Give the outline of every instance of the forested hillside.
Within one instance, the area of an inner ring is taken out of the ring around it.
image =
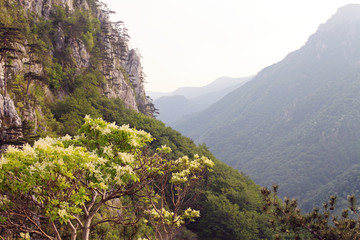
[[[71,239],[83,235],[82,239],[119,239],[155,238],[157,230],[144,219],[145,209],[137,208],[142,204],[132,205],[137,199],[125,195],[107,205],[100,205],[105,198],[107,188],[114,188],[109,177],[96,184],[99,175],[90,176],[95,170],[86,158],[93,158],[102,163],[119,161],[118,157],[131,153],[134,157],[151,156],[159,148],[171,147],[172,151],[166,158],[174,160],[186,154],[193,161],[198,158],[196,154],[210,158],[215,164],[213,171],[207,172],[199,183],[191,188],[189,195],[192,200],[185,206],[200,210],[200,217],[177,234],[181,239],[270,239],[272,234],[267,215],[262,213],[262,201],[259,187],[249,178],[214,158],[204,145],[197,146],[189,139],[152,117],[155,108],[146,97],[143,86],[143,75],[140,60],[136,51],[128,48],[129,36],[123,22],[110,22],[108,16],[112,12],[98,0],[58,0],[46,1],[0,0],[0,146],[5,153],[0,158],[1,180],[0,237],[39,239],[40,235],[48,239]],[[118,192],[131,193],[132,186],[138,186],[136,175],[124,174],[119,181],[129,182],[125,189],[118,188]],[[126,163],[120,162],[119,166],[108,165],[101,170],[109,176],[118,176]],[[99,118],[113,122],[120,126],[126,123],[135,130],[127,130],[135,140],[135,144],[115,124],[103,123]],[[145,135],[140,129],[150,133],[154,140],[144,149],[139,148],[147,141],[136,137]],[[100,207],[94,216],[87,212],[95,204]],[[92,120],[83,125],[86,114],[95,119],[93,125],[89,125]],[[161,171],[142,165],[143,169],[161,175]],[[97,138],[112,132],[116,132],[106,141]],[[92,217],[96,218],[97,224],[90,227],[86,225]],[[82,125],[82,135],[73,139],[65,134],[77,136]],[[96,183],[80,182],[80,179],[90,179]],[[127,216],[121,216],[120,208],[126,210]],[[129,225],[125,223],[128,218],[136,222]],[[101,126],[106,128],[101,134],[97,132]],[[23,144],[37,141],[33,147]],[[16,145],[19,149],[11,147],[5,151],[9,145]],[[30,179],[28,184],[21,179],[25,178]],[[54,201],[52,193],[60,198]],[[112,156],[108,151],[114,151],[116,156]],[[148,220],[158,221],[150,216]],[[85,184],[80,188],[75,184]],[[55,138],[43,138],[48,135]],[[79,162],[70,162],[74,158]],[[165,200],[170,200],[170,193]],[[139,180],[141,184],[147,183]]]
[[[306,211],[310,211],[313,206],[318,206],[332,194],[338,194],[345,203],[348,194],[358,194],[358,165],[360,153],[360,100],[359,96],[360,82],[360,5],[349,5],[342,8],[313,34],[302,48],[290,54],[282,61],[264,69],[251,81],[228,95],[208,109],[200,113],[179,121],[175,128],[199,143],[206,143],[215,156],[232,166],[246,173],[260,185],[269,186],[274,183],[279,184],[279,194],[299,198]]]
[[[32,132],[41,135],[43,131],[49,134],[72,133],[80,127],[83,116],[87,113],[97,117],[101,115],[101,102],[105,99],[121,98],[127,107],[151,115],[151,104],[146,98],[143,83],[143,74],[139,56],[136,51],[128,48],[129,37],[126,28],[122,22],[110,22],[109,17],[110,11],[105,5],[98,1],[62,1],[25,1],[1,0],[0,31],[1,69],[2,77],[0,81],[1,93],[0,115],[2,122],[1,141],[4,145],[17,139],[21,141]]]

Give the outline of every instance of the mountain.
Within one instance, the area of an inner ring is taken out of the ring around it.
[[[158,119],[171,126],[173,122],[177,121],[180,118],[189,114],[203,110],[223,97],[230,92],[241,86],[251,79],[251,77],[236,78],[222,77],[203,87],[183,87],[169,93],[164,93],[148,92],[149,96],[155,99],[154,104],[159,111]]]
[[[166,96],[170,96],[179,95],[184,96],[189,99],[193,99],[209,94],[218,92],[223,90],[227,93],[223,94],[225,95],[233,89],[240,86],[251,79],[253,77],[243,77],[239,78],[225,77],[221,77],[202,87],[182,87],[175,90],[171,92],[159,92],[147,91],[147,93],[151,98],[155,100],[161,97]]]
[[[40,135],[45,132],[72,133],[80,126],[82,119],[85,114],[100,116],[100,104],[102,100],[119,98],[127,108],[142,112],[151,115],[151,104],[146,97],[143,82],[143,76],[140,58],[137,51],[128,47],[128,37],[126,27],[120,22],[114,23],[109,20],[110,10],[102,2],[90,0],[24,1],[17,1],[1,1],[0,6],[0,113],[0,146],[5,147],[9,143],[13,144],[17,141],[24,141],[32,135]],[[92,102],[85,99],[97,98]]]
[[[201,239],[271,239],[272,231],[268,223],[268,216],[261,211],[262,199],[259,186],[243,174],[214,158],[205,146],[198,146],[192,141],[153,117],[154,109],[152,104],[145,95],[141,63],[136,50],[129,49],[128,44],[129,37],[125,26],[120,22],[109,22],[109,15],[112,11],[98,0],[0,0],[0,163],[0,168],[9,161],[1,152],[10,145],[21,146],[25,143],[33,144],[34,140],[47,136],[56,137],[79,134],[78,129],[83,123],[84,116],[88,115],[121,125],[126,125],[149,132],[154,139],[144,155],[140,150],[135,152],[137,156],[147,162],[147,153],[152,155],[163,145],[171,147],[172,151],[165,158],[177,159],[185,155],[192,159],[196,153],[211,158],[217,166],[213,172],[205,173],[204,178],[197,186],[190,185],[191,195],[195,196],[192,201],[185,201],[190,206],[201,210],[201,215],[188,229],[182,228],[179,232],[187,239],[186,234]],[[73,217],[79,220],[82,213],[69,206],[74,203],[54,201],[52,213],[41,215],[41,219],[31,220],[44,206],[41,199],[27,198],[18,191],[11,200],[11,208],[0,207],[0,235],[6,239],[21,238],[44,239],[70,239],[77,230],[80,235],[83,228],[71,223]],[[137,207],[130,204],[136,199],[121,196],[112,202],[117,205],[103,207],[95,216],[106,219],[91,226],[91,235],[85,239],[136,239],[145,238],[155,239],[155,228],[144,219],[148,205],[144,201]],[[73,176],[63,172],[74,168],[64,162],[59,154],[60,166],[56,179],[64,177],[75,180]],[[61,228],[57,229],[58,220],[48,220],[57,214],[57,209],[63,209],[70,218],[61,223]],[[103,161],[116,166],[128,166],[117,156]],[[122,206],[135,211],[131,212],[142,220],[137,221],[130,216],[122,217]],[[9,188],[3,184],[0,193],[2,199],[8,199]],[[31,157],[19,157],[18,162],[25,160],[31,169],[34,163]],[[93,203],[103,201],[105,194],[98,194],[91,200]],[[19,207],[15,204],[29,201],[31,209]],[[80,187],[85,191],[94,192],[95,188]],[[84,198],[74,205],[83,204],[90,199]],[[42,146],[48,150],[45,138]],[[113,221],[112,216],[119,216],[118,221]],[[129,130],[129,138],[133,137],[133,132]],[[58,169],[53,163],[50,168]],[[79,149],[68,147],[75,152]],[[85,159],[91,155],[84,154]],[[40,166],[42,170],[48,167]],[[94,131],[100,130],[95,126]]]
[[[154,103],[155,107],[159,110],[159,114],[157,117],[158,119],[171,126],[171,123],[184,116],[191,113],[197,112],[206,108],[208,106],[205,104],[201,104],[197,102],[190,100],[185,97],[181,95],[177,95],[173,96],[164,96],[154,101]]]
[[[321,25],[302,48],[289,54],[283,60],[264,69],[251,81],[231,93],[204,111],[184,118],[174,125],[176,129],[200,143],[206,143],[217,158],[246,173],[260,185],[268,186],[274,183],[280,184],[280,195],[299,198],[305,209],[310,210],[313,205],[318,205],[331,194],[338,194],[341,198],[353,193],[359,184],[356,180],[360,173],[357,166],[360,154],[360,66],[360,5],[352,4],[340,8],[326,23]],[[343,188],[343,178],[346,173],[347,188]],[[315,201],[305,201],[310,198]]]

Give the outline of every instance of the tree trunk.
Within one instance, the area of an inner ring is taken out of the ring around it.
[[[82,240],[89,240],[90,234],[90,230],[92,220],[95,215],[99,210],[105,201],[101,200],[88,215],[83,226],[82,233]]]
[[[82,238],[80,239],[85,240],[89,240],[90,234],[90,227],[92,219],[92,217],[90,218],[91,217],[87,218],[84,224],[82,232]]]

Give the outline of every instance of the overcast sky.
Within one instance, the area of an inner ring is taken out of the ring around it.
[[[360,0],[218,0],[103,0],[111,10],[116,12],[111,19],[124,21],[131,37],[130,44],[131,48],[138,48],[142,56],[142,64],[146,76],[146,91],[153,91],[168,92],[184,86],[203,86],[222,76],[239,77],[254,75],[265,67],[281,60],[289,53],[302,47],[310,35],[314,33],[320,24],[325,22],[335,13],[338,8],[350,3],[360,3]]]

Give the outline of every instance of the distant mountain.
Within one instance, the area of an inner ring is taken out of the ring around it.
[[[200,143],[206,143],[218,158],[246,173],[259,184],[267,186],[276,183],[280,185],[280,194],[299,198],[307,211],[314,205],[318,205],[329,196],[334,193],[346,198],[347,194],[358,193],[360,185],[357,179],[360,174],[360,25],[360,5],[351,4],[339,9],[337,13],[317,30],[301,49],[290,54],[282,61],[264,69],[251,81],[231,93],[204,111],[184,118],[175,124],[176,129]]]
[[[214,81],[202,87],[183,87],[179,88],[174,91],[170,92],[159,92],[147,91],[147,94],[154,100],[164,96],[171,96],[180,95],[185,97],[191,99],[197,98],[210,93],[213,93],[225,90],[225,95],[236,88],[249,81],[252,77],[242,77],[238,78],[226,77],[220,77]]]
[[[188,99],[185,97],[180,95],[176,95],[174,96],[164,96],[154,101],[155,106],[159,109],[160,114],[156,117],[160,120],[169,125],[173,122],[181,117],[191,113],[197,112],[206,108],[207,105],[198,103]]]
[[[234,78],[226,77],[222,77],[203,87],[183,87],[169,93],[164,93],[148,92],[148,94],[151,98],[155,99],[154,103],[160,113],[157,117],[158,119],[171,126],[174,121],[176,121],[182,117],[205,109],[229,93],[242,85],[251,79],[253,77]]]

